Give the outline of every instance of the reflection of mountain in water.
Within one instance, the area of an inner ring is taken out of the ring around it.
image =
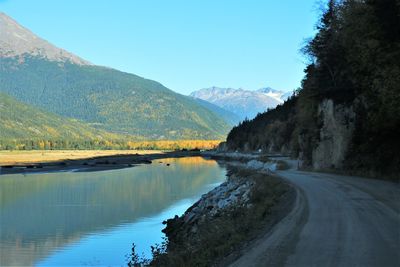
[[[0,182],[1,207],[0,214],[0,265],[7,265],[12,264],[17,256],[19,264],[32,264],[40,258],[48,255],[52,250],[62,247],[67,243],[78,239],[84,235],[134,221],[142,217],[147,217],[157,213],[166,208],[178,200],[196,196],[205,185],[221,181],[225,172],[216,162],[198,158],[166,159],[155,161],[150,165],[126,169],[98,172],[33,174],[25,176],[19,175],[6,175],[1,177]]]

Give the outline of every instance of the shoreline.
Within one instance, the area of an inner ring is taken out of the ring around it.
[[[82,172],[103,171],[133,167],[142,164],[151,164],[153,160],[168,158],[176,158],[196,156],[201,156],[200,151],[174,151],[170,152],[165,152],[150,154],[124,154],[105,156],[99,156],[77,159],[69,159],[54,161],[49,161],[30,163],[25,163],[6,165],[0,166],[0,175],[11,174],[19,174],[42,173],[68,171]]]
[[[226,163],[228,172],[226,181],[206,193],[180,216],[176,216],[163,222],[167,226],[163,231],[169,240],[152,261],[151,266],[156,265],[174,266],[184,258],[186,253],[190,253],[189,262],[184,262],[191,264],[196,260],[196,265],[205,266],[211,264],[219,266],[226,266],[238,259],[254,241],[258,240],[260,234],[268,231],[288,214],[293,206],[297,192],[289,183],[273,173],[277,168],[276,159],[260,161],[263,155],[257,154],[226,153],[191,151],[174,151],[151,154],[141,154],[119,155],[90,157],[85,159],[63,160],[52,162],[42,162],[2,166],[0,174],[19,174],[40,173],[70,171],[86,172],[119,169],[132,167],[142,164],[151,164],[153,160],[168,158],[175,158],[199,156],[212,159]],[[211,246],[203,247],[203,243],[215,243]],[[233,236],[233,240],[226,240],[226,236]],[[188,243],[192,251],[186,251]],[[194,250],[197,254],[193,256]],[[216,252],[212,250],[216,247]]]
[[[292,210],[297,196],[297,191],[290,183],[273,173],[276,168],[276,161],[270,162],[257,161],[261,155],[240,155],[235,153],[231,156],[213,152],[202,153],[202,157],[225,161],[228,170],[227,181],[216,187],[204,195],[181,215],[163,222],[166,226],[163,231],[166,235],[168,240],[152,260],[149,266],[226,266],[238,259],[254,241],[260,238],[260,234],[268,232]]]

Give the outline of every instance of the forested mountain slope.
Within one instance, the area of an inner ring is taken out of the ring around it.
[[[2,141],[11,140],[75,140],[108,140],[121,139],[123,136],[96,129],[76,120],[58,116],[20,102],[9,96],[3,93],[0,93],[0,135]]]
[[[300,158],[303,166],[321,170],[333,169],[373,176],[382,176],[399,179],[400,167],[400,12],[400,7],[397,0],[335,1],[331,0],[317,27],[318,31],[314,38],[310,40],[303,50],[310,60],[302,86],[296,96],[276,109],[260,115],[253,120],[244,122],[229,133],[226,146],[232,150],[248,150],[263,149],[267,151],[282,151]]]
[[[19,100],[59,115],[78,119],[86,122],[97,128],[135,136],[139,139],[223,139],[230,128],[224,119],[189,97],[178,94],[168,89],[159,83],[131,74],[109,68],[92,65],[76,56],[53,46],[33,34],[2,13],[0,17],[0,36],[5,37],[0,43],[0,90],[14,97]]]
[[[212,111],[221,117],[231,126],[237,125],[241,120],[240,116],[232,112],[222,108],[210,102],[203,100],[199,98],[193,98],[197,103],[208,109]]]

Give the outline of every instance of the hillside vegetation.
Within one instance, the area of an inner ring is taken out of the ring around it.
[[[229,125],[233,126],[239,123],[241,119],[239,118],[241,117],[234,113],[224,109],[210,102],[197,98],[193,98],[197,103],[206,108],[210,110],[225,120]]]
[[[173,139],[224,139],[230,127],[227,122],[216,113],[201,105],[189,97],[175,93],[157,82],[131,74],[104,67],[96,66],[69,52],[55,46],[36,35],[5,14],[0,12],[0,92],[4,92],[24,102],[61,116],[77,119],[91,124],[93,127],[121,134],[129,134],[138,140]]]
[[[27,55],[21,58],[1,58],[0,63],[0,69],[1,77],[0,90],[9,94],[22,101],[44,109],[59,115],[78,119],[89,123],[96,128],[132,135],[146,139],[222,139],[229,130],[228,124],[214,113],[198,104],[188,97],[175,93],[156,82],[108,68],[96,66],[74,64],[67,62],[50,61],[37,57],[32,57]]]
[[[94,140],[92,139],[104,140],[121,139],[126,137],[124,136],[96,129],[76,120],[58,116],[34,107],[22,103],[3,93],[0,93],[0,135],[2,141],[17,139],[21,140],[23,139],[40,140],[51,139],[88,140]]]
[[[302,50],[309,59],[309,64],[305,70],[306,75],[296,96],[276,109],[260,115],[253,120],[244,122],[232,130],[228,136],[227,147],[232,150],[250,150],[261,149],[289,153],[301,159],[303,167],[312,167],[316,169],[333,169],[362,174],[398,178],[400,167],[400,82],[400,6],[397,0],[370,0],[360,1],[352,0],[336,1],[330,0],[317,26],[318,32]]]
[[[168,150],[185,149],[211,149],[216,147],[221,142],[218,140],[167,140],[137,141],[136,136],[118,134],[88,126],[87,124],[77,120],[59,116],[42,110],[18,101],[4,93],[0,93],[0,150],[6,150],[57,149],[156,149]]]

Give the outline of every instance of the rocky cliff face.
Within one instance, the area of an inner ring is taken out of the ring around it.
[[[279,154],[290,155],[300,159],[300,167],[305,168],[312,168],[316,170],[320,170],[335,169],[342,170],[346,167],[345,162],[348,158],[348,153],[353,141],[356,125],[357,105],[362,102],[356,100],[352,102],[339,103],[330,98],[326,98],[319,101],[313,102],[314,107],[305,113],[300,110],[303,106],[288,102],[279,109],[273,110],[262,115],[233,129],[228,136],[227,143],[220,146],[219,151],[230,151],[251,152],[255,151],[270,154]]]
[[[324,99],[319,105],[318,110],[318,114],[322,122],[322,126],[319,131],[319,141],[312,153],[312,166],[315,170],[332,169],[342,169],[344,164],[345,157],[350,145],[355,127],[355,113],[352,105],[347,106],[342,104],[335,105],[333,101],[329,99]]]

